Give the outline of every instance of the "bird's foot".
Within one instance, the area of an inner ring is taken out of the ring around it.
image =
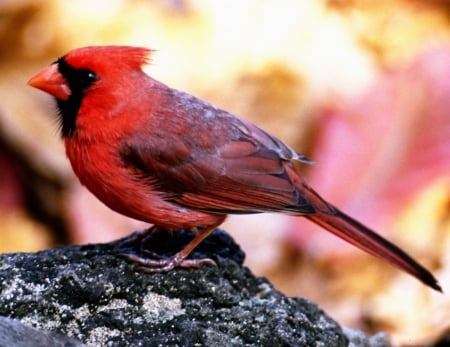
[[[197,268],[203,265],[209,265],[218,266],[214,260],[208,258],[200,259],[185,259],[182,251],[176,254],[171,257],[165,258],[162,256],[153,252],[145,251],[146,255],[151,255],[153,258],[140,257],[136,255],[123,253],[121,255],[134,262],[139,264],[138,270],[146,273],[167,272],[177,267],[190,268]]]
[[[151,228],[142,233],[136,233],[131,235],[122,242],[121,241],[121,246],[133,246],[138,245],[139,249],[143,256],[139,256],[133,253],[127,252],[122,252],[119,254],[139,265],[138,269],[143,272],[149,273],[156,272],[166,272],[171,270],[176,267],[193,268],[197,268],[204,264],[218,266],[214,260],[208,258],[202,259],[186,259],[193,249],[215,229],[215,225],[201,229],[195,228],[190,229],[194,232],[194,238],[180,251],[169,257],[164,256],[149,250],[145,246],[146,242],[152,238],[159,229],[156,226]]]

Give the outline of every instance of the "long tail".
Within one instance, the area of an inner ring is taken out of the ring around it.
[[[410,274],[425,284],[438,291],[443,292],[436,278],[430,272],[397,246],[382,237],[359,222],[339,210],[325,201],[315,192],[309,187],[303,184],[302,191],[306,197],[316,209],[316,213],[303,216],[307,218],[330,232],[372,255],[379,258],[386,260],[394,266]]]

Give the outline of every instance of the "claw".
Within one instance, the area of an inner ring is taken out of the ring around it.
[[[170,257],[165,257],[144,248],[145,241],[146,243],[156,230],[154,226],[142,233],[136,233],[125,239],[120,245],[134,245],[139,243],[140,251],[146,256],[144,257],[129,253],[119,253],[123,256],[129,260],[138,264],[138,270],[146,273],[165,272],[172,270],[176,267],[191,268],[197,268],[203,265],[207,265],[218,266],[214,260],[208,258],[202,259],[185,259],[198,244],[202,241],[217,227],[214,225],[201,230],[193,228],[194,237],[182,250]]]
[[[191,268],[197,268],[203,265],[217,266],[216,262],[210,258],[198,259],[182,259],[178,253],[173,256],[168,258],[164,258],[157,254],[155,254],[157,257],[153,259],[149,258],[140,257],[136,255],[124,253],[119,254],[123,256],[129,260],[139,264],[138,270],[146,273],[165,272],[169,271],[176,267]]]
[[[160,262],[157,261],[157,266],[153,266],[155,262],[151,265],[146,264],[138,267],[139,271],[146,273],[151,273],[166,272],[171,270],[176,267],[189,268],[198,268],[203,265],[208,265],[217,266],[216,262],[210,258],[198,259],[185,259],[178,261],[172,257],[170,258],[166,258],[164,261]]]

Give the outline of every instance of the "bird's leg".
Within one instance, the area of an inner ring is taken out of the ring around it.
[[[157,229],[156,225],[151,227],[141,232],[135,232],[131,234],[124,238],[119,242],[118,243],[116,248],[120,248],[133,245],[140,243],[144,240],[147,240]]]
[[[161,258],[161,256],[154,252],[144,249],[144,246],[148,240],[152,238],[156,232],[160,231],[157,226],[153,226],[141,232],[135,232],[126,237],[116,244],[116,249],[120,249],[128,246],[139,245],[140,251],[144,253],[149,256],[156,258]]]
[[[122,254],[128,259],[139,264],[140,265],[138,269],[143,272],[149,273],[156,272],[166,272],[171,270],[176,267],[183,267],[187,268],[192,267],[198,267],[204,264],[207,264],[216,266],[216,264],[213,260],[208,258],[202,259],[185,259],[193,250],[197,246],[216,228],[216,224],[205,228],[201,231],[196,228],[191,229],[195,236],[183,249],[172,256],[164,259],[162,256],[158,255],[154,258],[154,253],[146,250],[143,251],[146,254],[150,253],[153,259],[141,257],[133,254]],[[149,235],[145,235],[141,240],[145,240]]]
[[[150,239],[154,237],[155,233],[159,232],[161,230],[157,226],[153,226],[141,232],[135,232],[131,234],[119,242],[118,243],[115,248],[117,249],[121,249],[125,247],[133,246],[138,245],[139,247],[139,251],[147,257],[157,259],[164,259],[164,256],[152,251],[145,249],[145,245]],[[133,255],[125,253],[120,253],[127,258],[134,257]]]

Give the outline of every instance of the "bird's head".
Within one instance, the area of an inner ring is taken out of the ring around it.
[[[75,49],[58,59],[53,63],[36,74],[28,81],[29,85],[47,92],[56,99],[61,118],[63,137],[69,136],[75,131],[76,119],[83,102],[90,94],[97,93],[95,100],[96,107],[104,108],[98,103],[112,103],[114,98],[120,96],[111,94],[129,90],[126,85],[134,83],[133,74],[142,74],[142,66],[148,63],[152,50],[146,48],[126,46],[89,46],[82,48]],[[112,85],[121,86],[121,89],[107,87]]]

